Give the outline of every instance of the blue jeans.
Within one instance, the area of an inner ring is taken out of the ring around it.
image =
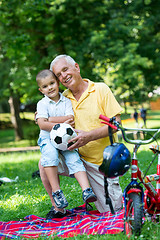
[[[63,151],[56,149],[52,144],[49,138],[44,138],[40,137],[38,140],[38,145],[40,146],[40,150],[42,154],[41,161],[41,165],[44,167],[54,166],[58,166],[59,162],[59,152],[65,159],[65,161],[69,171],[69,175],[72,175],[77,172],[82,171],[86,171],[84,166],[77,151],[76,150],[70,151],[69,150]]]

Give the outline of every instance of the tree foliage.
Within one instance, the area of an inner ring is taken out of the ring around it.
[[[105,81],[114,91],[118,98],[127,101],[145,101],[149,92],[156,88],[159,84],[160,72],[159,63],[160,65],[160,13],[159,15],[160,5],[159,1],[153,0],[81,0],[28,0],[24,1],[20,0],[2,0],[0,3],[0,20],[1,24],[0,29],[0,57],[1,67],[0,72],[1,96],[9,97],[12,93],[18,96],[21,102],[25,103],[29,101],[36,101],[41,97],[38,93],[35,78],[36,74],[41,70],[45,68],[49,68],[49,64],[56,55],[65,53],[71,55],[80,64],[82,76],[90,78],[94,81]]]
[[[57,54],[66,53],[74,57],[80,63],[82,70],[82,74],[95,79],[97,81],[107,78],[109,83],[122,94],[121,98],[129,95],[133,97],[137,92],[139,97],[139,89],[143,92],[146,88],[146,83],[150,92],[159,82],[159,62],[160,24],[159,5],[158,1],[151,0],[119,1],[71,0],[57,0],[51,1],[35,0],[20,1],[14,0],[7,1],[1,1],[1,16],[0,18],[2,23],[1,30],[1,60],[6,63],[7,67],[2,71],[3,77],[4,93],[7,94],[10,88],[21,96],[24,102],[35,93],[36,85],[34,80],[37,72],[43,68],[48,68],[50,62]]]

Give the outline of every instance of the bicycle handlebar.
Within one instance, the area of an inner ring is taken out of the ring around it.
[[[133,128],[126,128],[122,127],[122,126],[118,121],[117,122],[115,117],[111,118],[109,118],[101,114],[99,117],[101,119],[105,121],[106,122],[100,122],[106,124],[113,128],[113,129],[120,130],[121,130],[123,139],[128,143],[132,144],[136,144],[143,145],[148,144],[156,140],[156,136],[157,138],[160,133],[160,129],[149,129]],[[155,134],[150,138],[146,140],[139,139],[135,140],[131,139],[128,138],[126,133],[127,131],[131,131],[135,132],[139,131],[144,132],[155,132]]]

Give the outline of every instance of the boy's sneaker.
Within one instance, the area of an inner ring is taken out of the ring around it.
[[[62,191],[63,190],[57,190],[57,191],[52,193],[52,196],[54,200],[57,207],[58,208],[64,208],[68,206],[68,203]]]
[[[89,202],[93,202],[97,201],[97,198],[95,194],[94,194],[92,189],[90,188],[88,188],[84,190],[82,195],[83,197],[83,201],[88,203]]]

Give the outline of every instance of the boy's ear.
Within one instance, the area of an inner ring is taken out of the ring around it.
[[[43,93],[41,89],[39,87],[38,90],[42,93]]]

